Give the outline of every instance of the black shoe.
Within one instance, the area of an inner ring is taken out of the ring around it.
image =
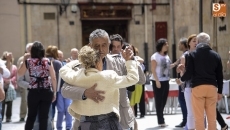
[[[140,115],[140,118],[144,118],[146,116],[144,115]]]
[[[228,125],[225,126],[225,127],[220,130],[228,130]]]
[[[11,119],[6,119],[6,122],[12,122]]]
[[[19,122],[24,122],[25,121],[24,118],[20,118]]]
[[[159,124],[159,127],[167,127],[169,125],[165,124]]]
[[[176,127],[180,127],[181,128],[185,126],[187,124],[183,122],[181,123],[180,124],[175,126]]]

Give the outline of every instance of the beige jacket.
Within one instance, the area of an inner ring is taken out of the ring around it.
[[[97,69],[91,68],[86,70],[83,68],[77,71],[74,70],[69,67],[77,63],[68,63],[67,65],[60,69],[61,77],[66,82],[72,85],[73,85],[84,88],[90,88],[95,83],[97,83],[97,90],[101,90],[105,92],[104,97],[105,95],[105,97],[104,101],[100,103],[96,103],[92,100],[88,99],[84,100],[74,100],[70,106],[69,109],[70,114],[76,118],[79,119],[79,115],[91,116],[95,115],[106,114],[111,112],[115,112],[120,118],[119,109],[119,88],[124,88],[128,86],[132,85],[138,82],[139,79],[137,62],[131,60],[126,62],[127,74],[127,76],[119,76],[115,71],[111,70],[98,71]],[[62,76],[65,75],[68,74],[68,76]],[[74,61],[77,62],[79,61]]]
[[[130,108],[130,103],[128,98],[127,96],[127,92],[126,88],[120,88],[120,103],[119,107],[120,115],[121,120],[120,123],[123,129],[127,129],[134,126],[134,121],[135,117],[131,107]],[[106,58],[106,69],[109,70],[114,70],[119,75],[126,75],[127,73],[125,66],[125,62],[124,59],[115,55],[108,55],[104,58]],[[68,98],[74,100],[82,100],[82,96],[86,88],[76,87],[66,84],[64,84],[61,91],[63,96],[66,98]],[[138,66],[139,82],[137,83],[144,84],[145,82],[145,76],[140,66]],[[79,125],[77,119],[74,124],[75,127],[73,127],[77,130],[78,125]],[[64,74],[64,75],[60,72],[59,74],[64,76],[68,76],[68,74]],[[74,66],[70,66],[71,69]]]

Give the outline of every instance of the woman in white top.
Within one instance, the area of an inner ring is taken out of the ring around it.
[[[10,71],[6,68],[5,63],[4,61],[0,59],[0,110],[2,109],[2,102],[5,98],[5,93],[3,87],[4,85],[3,78],[7,78],[10,77]],[[1,110],[0,112],[0,130],[1,130],[2,126],[2,117]]]
[[[165,107],[169,91],[170,70],[170,69],[176,66],[175,64],[171,64],[171,61],[167,53],[168,51],[168,43],[166,39],[162,38],[160,38],[157,42],[156,47],[156,51],[151,57],[151,67],[152,75],[150,78],[150,79],[152,82],[154,97],[155,101],[156,111],[158,123],[160,127],[166,127],[165,121],[163,115],[164,107]]]
[[[10,71],[6,68],[5,63],[4,61],[0,59],[0,108],[1,106],[1,101],[5,99],[5,93],[3,87],[4,85],[3,78],[6,78],[10,77]],[[0,116],[1,118],[1,114],[0,112]],[[1,122],[0,124],[1,126]]]
[[[73,100],[72,104],[69,107],[69,113],[77,119],[80,120],[80,129],[83,130],[122,130],[122,129],[119,123],[119,117],[120,119],[119,110],[119,88],[125,88],[132,85],[137,83],[139,80],[138,70],[138,66],[137,62],[133,60],[129,60],[125,62],[127,70],[127,76],[119,76],[115,71],[111,70],[103,70],[103,62],[100,56],[100,52],[93,49],[89,46],[84,46],[80,51],[78,56],[79,60],[83,67],[77,71],[65,66],[71,66],[74,64],[78,64],[76,60],[67,64],[60,69],[60,73],[68,73],[71,77],[60,75],[63,80],[71,85],[80,87],[84,88],[88,88],[88,86],[93,86],[97,82],[97,89],[105,92],[104,97],[105,97],[103,101],[99,103],[97,103],[90,99],[82,100]]]

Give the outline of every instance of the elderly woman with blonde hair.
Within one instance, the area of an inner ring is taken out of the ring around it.
[[[10,71],[6,68],[5,63],[4,61],[0,59],[0,108],[1,106],[1,100],[2,102],[5,98],[5,93],[3,87],[4,87],[4,83],[3,78],[7,78],[10,77]],[[0,130],[1,128],[1,120],[0,122]],[[0,116],[1,118],[1,114],[0,112]]]
[[[100,52],[93,49],[89,46],[84,46],[79,53],[79,62],[76,61],[68,63],[66,66],[72,66],[75,64],[81,64],[82,66],[81,70],[76,71],[68,67],[62,67],[60,70],[61,73],[68,73],[73,78],[67,77],[69,76],[62,77],[64,81],[72,85],[77,86],[84,88],[88,88],[88,86],[93,86],[96,81],[97,85],[97,89],[105,92],[104,94],[105,98],[103,102],[97,103],[90,99],[82,100],[74,100],[69,108],[69,113],[77,119],[80,120],[80,129],[85,130],[94,130],[98,129],[109,130],[122,130],[122,129],[119,123],[120,116],[119,113],[119,88],[124,88],[132,85],[137,83],[139,79],[138,70],[138,66],[136,62],[132,60],[129,60],[125,62],[127,69],[127,75],[123,76],[119,76],[115,71],[111,70],[103,70],[103,64],[102,60],[100,56]],[[122,55],[125,55],[124,51]]]
[[[8,88],[13,86],[16,90],[17,88],[17,70],[18,70],[16,66],[13,64],[14,60],[14,58],[12,52],[4,51],[6,52],[3,52],[2,60],[5,61],[6,68],[10,71],[10,77],[6,78],[4,78],[4,87],[5,93],[7,92]],[[12,110],[13,104],[13,100],[7,100],[8,95],[6,93],[5,98],[2,103],[2,119],[3,121],[4,117],[6,111],[6,122],[11,122]]]
[[[4,61],[0,59],[0,109],[2,109],[2,102],[5,98],[5,92],[3,88],[4,84],[3,78],[7,78],[10,77],[10,71],[6,68],[5,63]],[[1,120],[2,116],[1,111],[0,113],[0,130],[1,130],[2,126],[2,118]]]

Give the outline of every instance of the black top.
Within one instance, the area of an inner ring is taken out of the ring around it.
[[[197,49],[189,54],[186,60],[188,61],[186,68],[186,72],[184,74],[181,78],[181,82],[182,81],[188,80],[192,78],[192,87],[195,87],[199,85],[213,85],[217,87],[218,89],[218,93],[221,94],[222,94],[223,84],[223,80],[222,63],[219,54],[212,50],[208,45],[204,43],[200,43],[199,45],[198,43]]]
[[[60,86],[60,91],[62,87],[65,82],[61,77]],[[61,62],[62,66],[66,65],[66,62]]]

